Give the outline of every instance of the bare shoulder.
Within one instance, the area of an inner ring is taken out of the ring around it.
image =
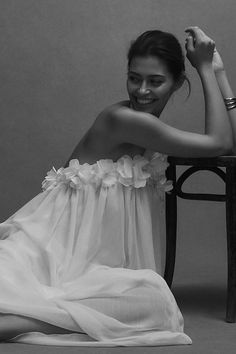
[[[124,145],[119,143],[115,137],[115,133],[113,127],[114,126],[113,121],[114,113],[121,107],[128,106],[128,101],[123,101],[111,105],[107,107],[102,111],[98,115],[93,123],[89,129],[79,142],[73,152],[70,159],[79,157],[79,159],[82,163],[86,162],[89,163],[93,163],[98,160],[102,158],[110,158],[115,160],[121,156],[128,148],[132,150],[131,146]]]
[[[129,110],[129,101],[121,101],[108,106],[105,109],[99,113],[94,122],[92,126],[92,131],[96,132],[96,133],[100,132],[100,133],[104,132],[105,133],[111,129],[113,128],[114,123],[114,119],[124,110]]]
[[[112,144],[117,145],[125,143],[128,143],[147,148],[146,143],[139,137],[143,135],[143,129],[153,130],[153,128],[158,129],[159,124],[159,119],[153,115],[149,113],[133,110],[129,105],[129,101],[122,101],[111,105],[105,108],[97,117],[92,127],[91,132],[93,136],[99,137],[109,137],[108,140],[111,139]]]
[[[115,139],[120,143],[129,142],[143,147],[148,148],[147,144],[151,133],[152,136],[154,132],[158,135],[163,124],[157,117],[150,113],[142,111],[138,111],[131,108],[127,105],[116,105],[110,112],[108,121],[108,125],[112,130],[114,139]],[[146,136],[148,140],[144,141],[144,136]]]

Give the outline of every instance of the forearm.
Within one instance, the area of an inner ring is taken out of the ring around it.
[[[230,98],[235,97],[234,93],[229,83],[226,72],[225,70],[221,70],[215,73],[215,74],[218,84],[220,90],[223,98]],[[233,151],[236,152],[236,108],[235,108],[228,111],[227,110],[228,115],[231,125],[233,135],[234,145]]]
[[[206,65],[198,70],[200,78],[202,83],[204,95],[205,103],[205,134],[213,136],[217,138],[222,142],[229,146],[232,145],[232,135],[230,122],[229,122],[222,95],[212,66],[210,65]]]

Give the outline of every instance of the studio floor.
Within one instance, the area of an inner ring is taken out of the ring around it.
[[[151,353],[170,354],[230,354],[236,353],[236,324],[226,323],[225,318],[226,288],[226,283],[219,284],[212,282],[202,283],[192,283],[188,282],[187,284],[178,284],[174,286],[172,290],[185,319],[185,332],[192,338],[193,344],[189,346],[144,347],[121,347],[105,348],[83,347],[63,347],[15,344],[5,343],[0,345],[0,354],[65,354],[78,354],[83,353],[88,354],[128,354],[132,353],[139,354],[153,354]]]

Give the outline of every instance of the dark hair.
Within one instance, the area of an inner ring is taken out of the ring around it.
[[[176,37],[172,33],[165,32],[158,30],[150,30],[141,34],[136,40],[132,42],[128,52],[128,69],[130,66],[131,62],[134,57],[138,57],[155,56],[163,60],[166,64],[175,81],[177,81],[183,77],[187,81],[190,93],[191,87],[190,82],[185,73],[185,58],[180,44]]]

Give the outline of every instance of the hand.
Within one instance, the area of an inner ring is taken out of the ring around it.
[[[212,63],[213,65],[214,72],[217,73],[225,70],[224,67],[224,65],[221,57],[219,53],[216,48],[214,50]]]
[[[194,67],[198,70],[202,68],[205,64],[213,66],[213,55],[215,47],[214,41],[203,32],[200,28],[196,27],[188,27],[185,31],[188,35],[185,46],[187,52],[186,56],[192,65]]]

